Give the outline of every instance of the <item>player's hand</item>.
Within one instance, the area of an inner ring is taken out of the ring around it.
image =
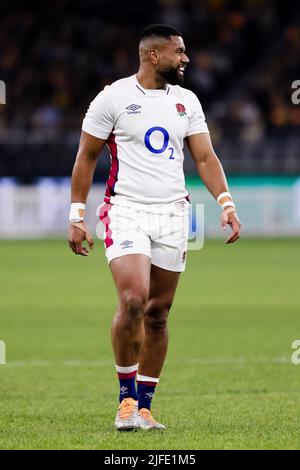
[[[232,233],[226,240],[226,244],[232,243],[238,240],[240,237],[241,222],[240,221],[235,210],[233,211],[231,207],[226,208],[222,212],[221,219],[221,223],[223,231],[226,231],[228,225],[231,227]]]
[[[94,244],[92,236],[87,226],[84,222],[70,223],[69,227],[68,234],[69,245],[71,249],[75,254],[84,256],[88,256],[89,250],[81,245],[85,240],[87,241],[90,249],[92,249]]]

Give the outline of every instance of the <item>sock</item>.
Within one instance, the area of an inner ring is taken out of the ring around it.
[[[128,367],[122,367],[116,365],[117,372],[120,384],[120,392],[119,399],[120,403],[124,398],[132,398],[137,401],[137,396],[136,392],[135,383],[136,373],[137,375],[138,364],[132,366]]]
[[[138,409],[145,408],[149,409],[149,411],[151,407],[151,403],[155,390],[155,389],[159,381],[159,378],[155,378],[144,376],[137,374],[137,380],[138,388],[137,386],[138,402]]]

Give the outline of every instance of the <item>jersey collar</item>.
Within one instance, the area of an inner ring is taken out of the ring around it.
[[[170,91],[170,85],[168,85],[167,84],[166,89],[146,89],[142,87],[142,86],[137,79],[136,75],[133,75],[134,80],[136,88],[136,90],[140,92],[141,96],[143,94],[147,96],[157,96],[168,95]]]

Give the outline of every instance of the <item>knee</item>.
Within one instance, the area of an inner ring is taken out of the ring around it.
[[[137,292],[130,290],[126,290],[128,291],[124,291],[120,300],[121,307],[121,311],[126,315],[134,319],[138,318],[143,316],[147,302],[147,297],[146,293],[142,292]]]
[[[162,331],[166,329],[167,325],[168,316],[172,303],[167,301],[163,301],[154,299],[148,301],[147,306],[145,312],[145,325],[149,328],[156,331]]]

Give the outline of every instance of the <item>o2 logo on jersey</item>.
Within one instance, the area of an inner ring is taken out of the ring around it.
[[[145,134],[144,138],[144,142],[148,150],[152,152],[152,153],[159,154],[165,152],[166,148],[171,152],[169,156],[169,159],[174,159],[173,152],[174,154],[174,148],[172,147],[168,147],[169,141],[169,135],[168,131],[164,128],[162,127],[156,126],[149,129],[148,130]],[[155,148],[151,145],[150,140],[150,138],[153,133],[154,132],[158,132],[162,133],[163,137],[163,143],[161,147],[162,148]]]

